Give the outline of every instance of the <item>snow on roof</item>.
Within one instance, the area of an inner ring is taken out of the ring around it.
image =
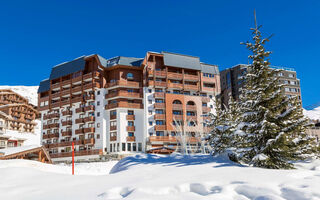
[[[304,109],[303,112],[305,116],[313,120],[320,120],[320,107],[316,107],[318,108],[314,108],[313,110],[308,110]]]
[[[38,145],[28,145],[28,146],[12,147],[10,148],[0,149],[0,155],[3,154],[2,156],[5,156],[21,152],[33,149],[40,147],[42,146]]]

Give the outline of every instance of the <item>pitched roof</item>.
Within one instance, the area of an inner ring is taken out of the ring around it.
[[[142,62],[143,62],[143,58],[126,57],[120,56],[118,56],[107,60],[106,67],[111,67],[117,65],[122,65],[136,67],[140,67]]]
[[[50,80],[48,79],[44,79],[46,80],[41,81],[38,89],[38,93],[39,93],[47,91],[51,90],[50,89]]]
[[[49,80],[51,80],[67,75],[72,73],[77,72],[84,69],[85,67],[85,56],[83,56],[81,57],[76,59],[69,62],[67,62],[57,65],[56,66],[52,68]]]
[[[175,53],[163,52],[162,53],[164,56],[164,65],[169,66],[182,68],[198,70],[201,70],[199,57],[190,56],[186,55],[179,54]]]
[[[216,74],[220,74],[219,69],[217,65],[212,65],[204,63],[200,63],[201,69],[202,72],[207,73]]]

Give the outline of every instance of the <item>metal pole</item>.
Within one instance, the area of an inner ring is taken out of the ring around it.
[[[72,175],[74,175],[74,142],[72,142]]]

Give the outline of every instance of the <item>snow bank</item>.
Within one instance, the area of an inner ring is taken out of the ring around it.
[[[304,115],[309,118],[313,120],[320,120],[320,107],[316,107],[318,108],[314,108],[313,110],[309,110],[303,109]]]
[[[320,160],[314,160],[295,163],[297,170],[272,170],[240,166],[233,163],[222,156],[213,158],[207,155],[187,156],[177,155],[167,156],[139,154],[135,156],[125,158],[116,164],[107,162],[105,166],[100,163],[76,165],[76,173],[82,170],[83,176],[69,176],[71,170],[69,166],[59,165],[49,165],[31,161],[14,160],[8,161],[0,161],[0,199],[45,199],[49,200],[60,199],[76,200],[93,199],[102,200],[113,199],[140,199],[151,200],[189,199],[260,199],[320,199]],[[96,169],[95,175],[100,174],[98,169],[105,171],[99,176],[88,175]],[[110,174],[104,173],[113,166]]]

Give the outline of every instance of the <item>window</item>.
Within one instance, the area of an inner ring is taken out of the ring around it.
[[[97,134],[96,138],[99,139],[100,139],[100,134]]]
[[[128,136],[130,137],[134,137],[134,133],[132,132],[128,132]]]
[[[162,120],[157,120],[156,123],[156,125],[164,125],[164,121]]]
[[[112,110],[111,112],[110,110],[110,116],[116,116],[116,110]]]
[[[194,105],[196,104],[192,101],[188,101],[187,104],[188,105]]]
[[[287,75],[291,78],[294,78],[294,74],[289,74]]]
[[[132,89],[127,89],[128,94],[129,93],[133,93],[135,91]]]
[[[127,73],[127,79],[133,79],[134,78],[132,73]]]
[[[134,126],[134,122],[132,121],[128,121],[128,126]]]
[[[97,128],[100,128],[100,123],[97,123]]]
[[[142,143],[138,143],[138,151],[142,151]]]
[[[148,100],[148,103],[151,104],[152,104],[152,100]]]
[[[126,146],[125,143],[122,143],[122,151],[126,151],[125,146]]]
[[[136,143],[133,143],[133,151],[134,151],[138,150],[136,148]]]
[[[164,114],[164,111],[163,110],[159,110],[159,109],[154,112],[157,114]]]
[[[131,143],[127,143],[127,151],[131,151]]]
[[[134,111],[132,110],[128,110],[128,115],[134,115]]]
[[[112,149],[112,144],[110,144],[110,152],[112,152],[113,148]]]
[[[148,111],[149,115],[152,115],[153,114],[152,110],[150,110]]]
[[[100,117],[100,112],[97,112],[97,117]]]
[[[110,126],[117,126],[117,125],[116,121],[111,121],[110,124]]]
[[[189,111],[187,111],[187,116],[195,116],[196,115],[195,112]]]
[[[285,75],[281,72],[280,71],[279,76],[283,76]]]
[[[97,95],[100,95],[100,91],[97,91]]]
[[[148,89],[148,93],[152,93],[152,89]]]
[[[100,106],[100,101],[97,101],[97,106]]]
[[[182,115],[182,112],[178,110],[173,110],[173,114],[176,115]]]
[[[162,131],[157,131],[156,134],[156,136],[164,136],[164,132]]]
[[[153,124],[153,122],[151,121],[149,121],[149,125],[152,126]]]
[[[175,100],[174,99],[173,104],[182,104],[180,100]]]
[[[164,103],[164,100],[162,99],[155,99],[155,102],[158,103]]]

